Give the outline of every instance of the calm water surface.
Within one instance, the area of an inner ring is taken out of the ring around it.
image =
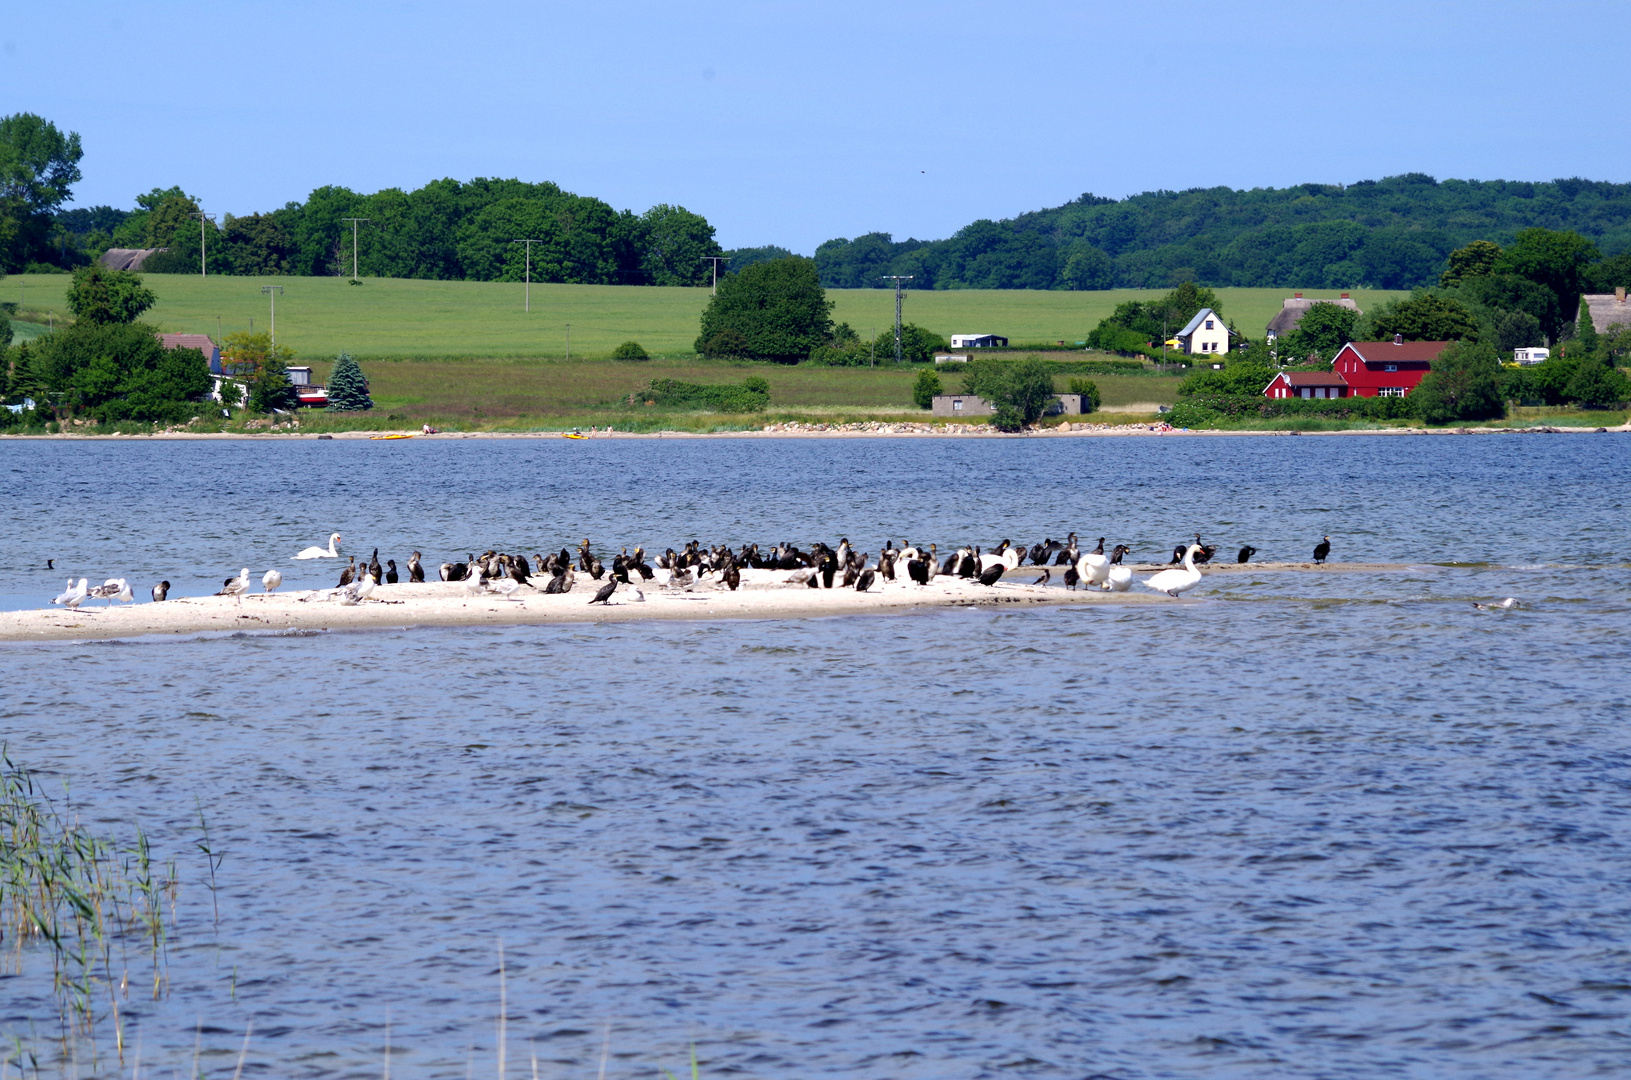
[[[241,567],[279,566],[296,588],[329,584],[336,565],[287,562],[290,553],[340,530],[348,551],[437,561],[472,550],[750,540],[1032,541],[1074,530],[1155,556],[1189,534],[1296,558],[1330,532],[1338,557],[1416,564],[1397,576],[1230,576],[1162,609],[938,612],[904,617],[223,637],[0,648],[0,732],[13,756],[70,788],[85,820],[122,836],[139,820],[184,878],[168,999],[128,1002],[146,1073],[184,1075],[202,1022],[203,1068],[227,1077],[251,1021],[250,1076],[379,1076],[388,1022],[394,1077],[493,1076],[502,941],[512,1076],[596,1076],[608,1022],[611,1078],[681,1073],[693,1041],[706,1077],[1568,1077],[1624,1075],[1631,1066],[1631,772],[1626,731],[1631,577],[1625,553],[1631,439],[1609,436],[1150,440],[0,444],[0,605],[39,606],[73,573],[204,591]],[[25,950],[21,975],[0,977],[0,1030],[50,1030],[49,967]],[[197,799],[222,850],[217,934],[193,827]],[[1470,603],[1511,595],[1522,608],[1489,615]]]

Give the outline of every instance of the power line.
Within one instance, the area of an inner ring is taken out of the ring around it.
[[[358,282],[358,225],[372,219],[354,218],[343,218],[339,220],[351,222],[353,226],[353,283]]]
[[[542,241],[533,239],[517,239],[510,242],[519,243],[526,245],[525,295],[525,311],[530,313],[530,256],[531,244]]]
[[[916,275],[883,275],[884,279],[894,281],[895,287],[894,359],[898,365],[902,360],[902,312],[903,290],[902,282],[913,279]]]
[[[275,297],[284,291],[284,287],[279,285],[265,285],[261,290],[263,294],[269,295],[271,307],[270,334],[269,332],[270,345],[275,348]]]

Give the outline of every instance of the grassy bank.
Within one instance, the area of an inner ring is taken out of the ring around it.
[[[638,340],[655,356],[690,356],[708,289],[561,285],[532,285],[530,313],[524,310],[521,284],[370,279],[355,287],[345,278],[256,278],[150,274],[143,277],[160,299],[148,317],[166,330],[212,334],[267,327],[271,305],[261,286],[275,283],[285,290],[277,296],[277,339],[305,358],[332,356],[345,349],[361,357],[565,357],[569,323],[573,356],[607,357],[621,341]],[[904,318],[940,333],[983,332],[1003,334],[1016,343],[1079,341],[1120,302],[1161,296],[1159,289],[1076,292],[1009,290],[908,292]],[[19,304],[18,317],[44,323],[48,311],[64,312],[67,275],[13,275],[0,281],[0,301]],[[835,317],[869,336],[893,325],[893,294],[886,290],[829,290]],[[1247,335],[1258,335],[1289,292],[1278,289],[1218,289],[1225,313]],[[1354,296],[1365,309],[1396,293],[1361,290]],[[1308,296],[1338,295],[1309,291]]]

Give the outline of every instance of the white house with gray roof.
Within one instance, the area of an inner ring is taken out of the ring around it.
[[[1221,355],[1229,352],[1229,330],[1224,319],[1210,308],[1202,308],[1176,336],[1184,353],[1190,355]]]

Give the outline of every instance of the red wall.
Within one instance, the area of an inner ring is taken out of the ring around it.
[[[1344,376],[1350,387],[1349,395],[1359,397],[1376,397],[1383,387],[1403,387],[1407,394],[1418,385],[1431,368],[1427,361],[1398,361],[1393,364],[1398,370],[1386,371],[1387,362],[1365,363],[1353,349],[1345,347],[1336,358],[1334,369]]]

